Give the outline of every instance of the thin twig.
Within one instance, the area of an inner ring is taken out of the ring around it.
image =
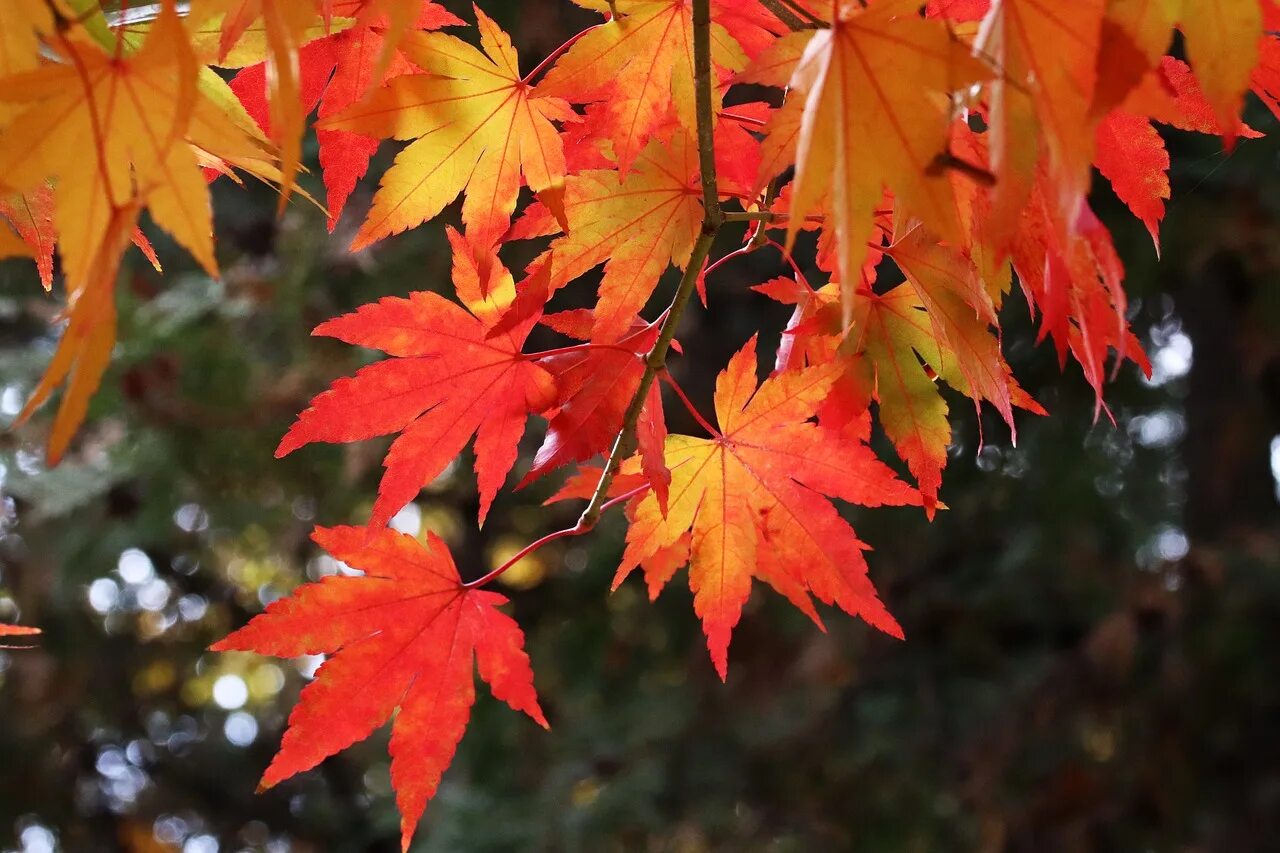
[[[693,26],[696,117],[702,192],[704,205],[703,234],[715,235],[724,221],[720,207],[715,160],[715,114],[712,93],[711,23],[710,0],[693,0],[692,20]]]

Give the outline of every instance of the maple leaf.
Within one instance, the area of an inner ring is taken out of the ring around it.
[[[961,23],[969,23],[979,21],[985,16],[991,5],[991,0],[929,0],[927,7],[927,14],[932,17],[940,17],[952,22]]]
[[[790,82],[806,100],[796,148],[796,171],[787,246],[792,244],[806,214],[814,210],[827,194],[839,246],[840,279],[853,288],[867,250],[875,212],[887,185],[908,217],[917,217],[947,241],[964,243],[960,217],[947,175],[934,166],[938,157],[946,152],[950,121],[949,93],[989,78],[991,72],[952,37],[943,21],[920,19],[916,2],[889,0],[863,10],[856,3],[843,3],[832,27],[813,34]],[[867,142],[887,133],[891,136],[869,156]],[[846,291],[846,308],[852,303]]]
[[[1098,124],[1094,164],[1109,181],[1117,195],[1145,225],[1159,249],[1159,229],[1171,191],[1168,175],[1170,159],[1163,140],[1152,122],[1158,122],[1188,131],[1251,138],[1259,135],[1257,131],[1240,121],[1234,120],[1231,131],[1224,128],[1188,66],[1173,57],[1162,57],[1137,85],[1131,86],[1124,101]]]
[[[83,281],[112,213],[140,198],[150,205],[153,217],[214,274],[209,202],[194,154],[183,139],[192,115],[198,66],[171,3],[167,4],[140,51],[121,58],[94,44],[64,38],[56,44],[66,60],[0,80],[0,100],[28,105],[0,135],[0,180],[17,191],[31,191],[57,179],[56,221],[60,248],[69,278]],[[86,139],[92,155],[85,156]]]
[[[552,120],[575,121],[576,116],[565,101],[544,95],[520,76],[517,56],[507,34],[476,7],[483,52],[451,35],[413,32],[400,43],[403,54],[425,73],[395,77],[360,103],[317,123],[320,130],[343,130],[375,137],[415,140],[396,157],[395,163],[383,176],[368,217],[351,245],[355,251],[434,217],[462,191],[466,191],[462,212],[468,239],[481,263],[507,228],[517,200],[521,175],[553,212],[559,212],[566,168],[562,143]]]
[[[611,343],[627,331],[634,316],[644,307],[660,278],[672,263],[682,268],[687,264],[701,225],[703,210],[697,182],[698,151],[692,139],[678,131],[668,146],[657,140],[651,142],[624,180],[613,170],[591,170],[567,178],[564,201],[567,233],[552,242],[547,254],[552,260],[550,294],[599,265],[605,264],[594,314],[593,341]],[[532,208],[512,230],[513,239],[532,237],[557,231],[554,220],[545,209]]]
[[[0,638],[9,637],[30,637],[43,633],[38,629],[12,625],[0,624]],[[25,649],[30,647],[24,646],[13,646],[0,643],[0,649],[19,650]]]
[[[1171,161],[1162,139],[1150,120],[1118,109],[1109,114],[1097,127],[1095,165],[1110,182],[1116,194],[1144,224],[1159,249],[1159,225],[1165,214],[1165,202],[1172,196],[1168,173]]]
[[[102,227],[104,232],[96,254],[89,262],[90,277],[69,282],[67,322],[54,355],[41,379],[14,421],[15,425],[22,425],[48,400],[59,386],[66,382],[66,389],[51,428],[47,449],[47,461],[52,466],[60,460],[87,413],[89,403],[107,368],[115,341],[116,317],[114,290],[122,255],[136,231],[138,209],[135,204],[114,212]]]
[[[992,202],[990,232],[1002,248],[1007,245],[1034,182],[1042,144],[1047,150],[1054,189],[1054,202],[1062,208],[1063,221],[1072,222],[1089,189],[1096,122],[1092,107],[1098,79],[1098,60],[1106,0],[1079,0],[1066,4],[1045,0],[996,0],[984,20],[976,51],[991,58],[1002,72],[989,87],[991,169],[996,178]]]
[[[470,307],[471,312],[433,292],[413,292],[408,298],[388,297],[318,326],[312,333],[383,351],[394,357],[362,369],[353,377],[340,379],[312,401],[283,438],[275,453],[279,458],[311,442],[352,442],[400,431],[384,460],[385,471],[372,512],[371,526],[381,527],[444,469],[474,436],[481,522],[513,464],[529,413],[547,410],[555,400],[555,381],[548,371],[527,359],[520,350],[533,324],[531,320],[492,338],[487,332],[501,319],[501,310],[491,301],[481,301],[480,276],[462,237],[450,229],[449,235],[454,251],[454,286]],[[502,286],[509,300],[514,289],[504,271]]]
[[[386,33],[391,22],[382,14],[369,14],[379,7],[368,0],[349,0],[337,4],[333,14],[354,18],[355,25],[309,42],[298,51],[300,97],[307,115],[318,107],[321,120],[338,114],[360,101],[371,88],[397,76],[413,73],[417,69],[398,49],[398,43]],[[319,158],[328,195],[329,230],[333,230],[351,192],[368,170],[369,162],[379,145],[376,139],[343,130],[318,130]],[[270,132],[269,80],[265,61],[243,69],[232,82],[232,88],[260,127]],[[464,23],[432,0],[418,0],[394,8],[406,8],[415,14],[411,23],[416,30],[432,30]],[[385,66],[379,74],[379,65],[369,60],[389,52]]]
[[[596,112],[591,132],[612,142],[613,154],[622,175],[626,176],[652,137],[667,121],[673,111],[680,125],[690,134],[696,134],[692,10],[689,0],[573,0],[576,4],[614,17],[589,31],[557,60],[538,86],[544,93],[578,103],[603,101],[606,108]],[[745,23],[743,16],[729,19],[713,10],[711,29],[712,64],[724,78],[744,67],[748,58],[737,41],[719,22],[726,20]]]
[[[780,108],[772,112],[761,129],[765,135],[761,147],[760,164],[751,195],[757,195],[770,180],[795,164],[798,142],[807,101],[798,97],[787,97]],[[780,88],[787,88],[813,34],[800,30],[777,39],[738,75],[737,82],[752,83]]]
[[[782,279],[755,288],[772,298],[798,307],[785,337],[791,341],[779,352],[780,366],[838,363],[844,370],[819,413],[821,423],[864,439],[869,435],[868,408],[873,399],[879,403],[879,422],[917,481],[925,510],[934,513],[951,435],[947,406],[938,386],[939,378],[973,400],[976,408],[984,401],[993,404],[1016,436],[1013,407],[1043,415],[1044,411],[1015,381],[991,329],[996,322],[993,304],[971,261],[954,248],[939,243],[917,224],[884,249],[907,277],[907,283],[880,295],[863,286],[855,293],[854,320],[845,341],[841,341],[843,325],[835,313],[839,298],[834,284],[815,292],[802,284]]]
[[[301,694],[278,752],[262,778],[261,788],[271,787],[362,740],[394,716],[390,746],[392,779],[401,816],[403,850],[407,850],[428,801],[433,797],[467,726],[475,696],[474,667],[498,699],[548,727],[537,700],[522,632],[516,622],[496,608],[507,602],[501,594],[464,588],[449,550],[439,538],[429,533],[425,546],[409,536],[387,529],[373,532],[361,527],[317,528],[312,538],[333,557],[365,573],[362,577],[332,576],[300,588],[291,597],[274,602],[247,625],[211,647],[215,651],[250,651],[282,657],[321,653],[331,655]]]
[[[1092,110],[1093,116],[1102,116],[1124,101],[1131,91],[1140,84],[1147,73],[1158,65],[1171,43],[1180,0],[1108,0],[1101,27],[1098,57],[1098,73]]]
[[[830,434],[809,421],[841,372],[834,364],[776,374],[757,387],[755,338],[734,357],[717,379],[715,405],[720,432],[708,439],[677,435],[666,439],[666,458],[672,477],[665,516],[652,492],[636,500],[623,558],[614,582],[615,589],[635,568],[648,561],[673,562],[670,551],[689,532],[690,581],[696,614],[702,619],[711,657],[722,680],[726,675],[729,638],[750,593],[753,576],[768,583],[821,625],[809,595],[858,616],[891,635],[901,638],[902,630],[886,610],[868,578],[863,552],[866,548],[824,495],[872,503],[907,504],[917,497],[863,445],[837,445]]]
[[[955,248],[941,244],[921,226],[915,226],[884,251],[903,272],[928,315],[933,334],[938,343],[940,360],[934,368],[951,385],[974,401],[976,408],[983,401],[991,403],[1009,426],[1015,443],[1017,436],[1012,407],[1018,404],[1035,409],[1013,379],[1011,371],[1000,353],[999,342],[992,330],[998,323],[993,303],[972,262]]]

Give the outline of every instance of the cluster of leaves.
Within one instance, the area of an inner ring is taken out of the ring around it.
[[[1225,146],[1255,133],[1238,118],[1249,88],[1280,115],[1280,13],[1269,0],[1086,0],[1066,5],[1033,0],[575,0],[604,17],[524,75],[509,37],[478,8],[468,23],[429,0],[195,0],[183,16],[173,2],[107,13],[90,0],[16,0],[0,7],[0,253],[33,257],[49,289],[56,252],[67,303],[64,338],[20,420],[66,385],[48,444],[53,461],[69,447],[114,346],[114,286],[122,255],[132,242],[154,259],[138,221],[142,212],[216,276],[208,181],[252,176],[296,195],[303,133],[313,110],[331,229],[383,138],[407,142],[385,174],[351,246],[354,252],[433,219],[461,195],[462,231],[451,230],[454,300],[426,291],[385,299],[318,326],[315,332],[391,356],[337,382],[298,417],[276,452],[395,434],[368,526],[317,529],[316,543],[363,574],[305,586],[214,647],[279,655],[332,654],[301,698],[265,786],[312,767],[396,715],[390,751],[406,846],[464,731],[474,695],[473,664],[497,696],[545,726],[520,630],[485,586],[516,560],[465,584],[441,540],[421,542],[388,529],[387,523],[474,440],[481,524],[510,473],[530,417],[547,422],[545,440],[524,483],[578,463],[557,499],[588,501],[580,522],[528,546],[588,532],[609,506],[625,506],[628,542],[614,584],[640,568],[653,597],[685,566],[714,665],[724,678],[730,637],[757,578],[822,625],[813,597],[899,637],[902,632],[871,585],[862,543],[833,503],[918,506],[935,513],[951,434],[941,383],[1014,424],[1014,409],[1041,413],[1001,356],[998,315],[1016,282],[1062,361],[1077,361],[1101,409],[1109,361],[1147,363],[1127,324],[1123,263],[1087,201],[1095,167],[1158,241],[1170,166],[1157,124],[1222,136]],[[707,280],[727,259],[753,251],[777,251],[792,273],[757,285],[762,296],[794,307],[767,379],[760,382],[754,336],[718,377],[712,424],[663,368],[681,316],[695,293],[715,311]],[[555,295],[602,267],[592,309],[555,310]],[[704,426],[707,437],[667,435],[663,387]],[[869,446],[877,423],[913,478],[907,484]],[[503,263],[504,247],[532,240],[541,252],[518,276]],[[816,236],[818,282],[790,259],[797,238]],[[526,353],[526,339],[538,324],[566,337],[565,347]],[[661,278],[674,265],[682,276],[669,306],[650,307]],[[719,235],[739,238],[728,255],[709,257]],[[1176,27],[1187,59],[1169,55]]]

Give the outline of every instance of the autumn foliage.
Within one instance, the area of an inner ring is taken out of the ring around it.
[[[333,230],[383,139],[402,143],[354,234],[353,253],[429,223],[460,198],[461,230],[450,229],[452,284],[385,299],[319,325],[314,332],[388,356],[318,394],[280,441],[278,457],[312,444],[394,436],[367,526],[316,528],[316,544],[360,573],[305,585],[214,647],[283,656],[330,655],[300,699],[264,787],[311,768],[394,718],[390,750],[406,846],[463,733],[474,697],[474,669],[497,697],[545,726],[520,630],[486,586],[506,569],[459,571],[441,539],[417,540],[389,529],[389,520],[472,444],[482,523],[510,478],[526,430],[545,437],[521,484],[571,468],[556,499],[586,501],[580,522],[529,545],[586,533],[616,506],[629,526],[615,587],[639,570],[654,597],[685,567],[714,667],[726,677],[730,639],[756,580],[773,588],[822,627],[817,600],[902,637],[839,503],[939,508],[955,395],[992,406],[1014,432],[1019,413],[1045,414],[1014,377],[1001,352],[1000,315],[1016,286],[1062,364],[1077,363],[1105,415],[1104,384],[1125,360],[1149,368],[1126,319],[1125,267],[1089,199],[1099,175],[1149,231],[1156,247],[1170,187],[1162,126],[1219,136],[1227,148],[1258,133],[1240,119],[1248,91],[1280,115],[1280,14],[1270,0],[931,0],[573,0],[601,19],[536,64],[518,56],[508,35],[477,6],[462,17],[428,0],[208,0],[105,11],[93,0],[8,0],[0,5],[0,257],[31,257],[41,283],[65,301],[62,341],[18,420],[25,421],[62,389],[47,441],[51,462],[67,452],[108,365],[115,340],[114,289],[123,254],[133,246],[157,262],[139,218],[170,235],[212,277],[218,274],[208,183],[252,179],[278,186],[282,204],[321,204]],[[781,340],[747,339],[719,376],[713,401],[691,401],[664,368],[680,319],[695,297],[715,317],[714,274],[729,257],[765,252],[786,272],[753,288],[794,311]],[[296,184],[307,127],[316,132],[325,199],[313,199]],[[556,295],[599,270],[593,308],[561,310]],[[663,406],[687,406],[706,435],[668,435]],[[527,352],[526,339],[539,323],[565,338],[559,349]],[[520,271],[505,266],[506,246],[531,243],[538,256]],[[879,459],[869,443],[877,425],[899,458]],[[791,254],[800,239],[816,244],[816,264],[801,266]],[[671,267],[681,274],[674,294],[660,286]],[[761,380],[759,347],[773,365]]]

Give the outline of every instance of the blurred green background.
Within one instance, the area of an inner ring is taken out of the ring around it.
[[[1243,851],[1280,849],[1280,214],[1280,141],[1247,141],[1228,157],[1216,140],[1171,134],[1174,191],[1159,263],[1147,234],[1100,186],[1096,202],[1128,263],[1135,324],[1157,367],[1150,382],[1126,365],[1109,391],[1116,424],[1093,420],[1093,399],[1076,367],[1060,373],[1051,347],[1039,347],[1020,295],[1006,306],[1004,344],[1017,374],[1052,416],[1021,419],[1017,448],[992,412],[979,423],[967,401],[951,397],[956,439],[937,521],[903,509],[852,512],[858,533],[874,546],[872,576],[909,637],[901,644],[834,613],[825,636],[776,597],[757,590],[734,638],[728,684],[716,680],[685,588],[676,582],[652,605],[637,581],[607,593],[625,531],[615,515],[590,536],[553,545],[503,578],[529,645],[550,734],[481,693],[469,731],[417,838],[417,851]],[[368,182],[332,238],[319,211],[297,203],[278,221],[269,194],[220,183],[215,198],[224,280],[211,282],[157,235],[166,276],[133,257],[120,285],[121,344],[74,453],[55,471],[42,466],[46,420],[0,436],[0,621],[41,625],[47,633],[33,650],[0,654],[0,850],[392,851],[399,843],[383,733],[262,796],[253,791],[314,662],[210,654],[204,648],[299,583],[341,570],[308,542],[311,526],[365,521],[387,441],[313,447],[275,462],[273,446],[309,397],[374,355],[307,334],[320,321],[386,294],[450,287],[443,226],[436,222],[356,257],[344,251],[373,184]],[[405,532],[438,531],[450,544],[465,575],[477,576],[536,536],[572,522],[577,506],[539,507],[559,478],[500,498],[483,533],[475,529],[475,482],[466,456],[396,519]],[[764,251],[728,266],[711,281],[711,312],[691,310],[672,369],[697,401],[707,404],[715,374],[758,326],[767,358],[786,313],[746,286],[784,272],[778,257]],[[53,351],[55,300],[42,293],[29,264],[0,264],[0,418],[12,420]],[[529,68],[585,21],[568,3],[485,2],[512,32]],[[1267,133],[1280,130],[1260,108],[1250,119]],[[673,429],[697,433],[672,406]]]

